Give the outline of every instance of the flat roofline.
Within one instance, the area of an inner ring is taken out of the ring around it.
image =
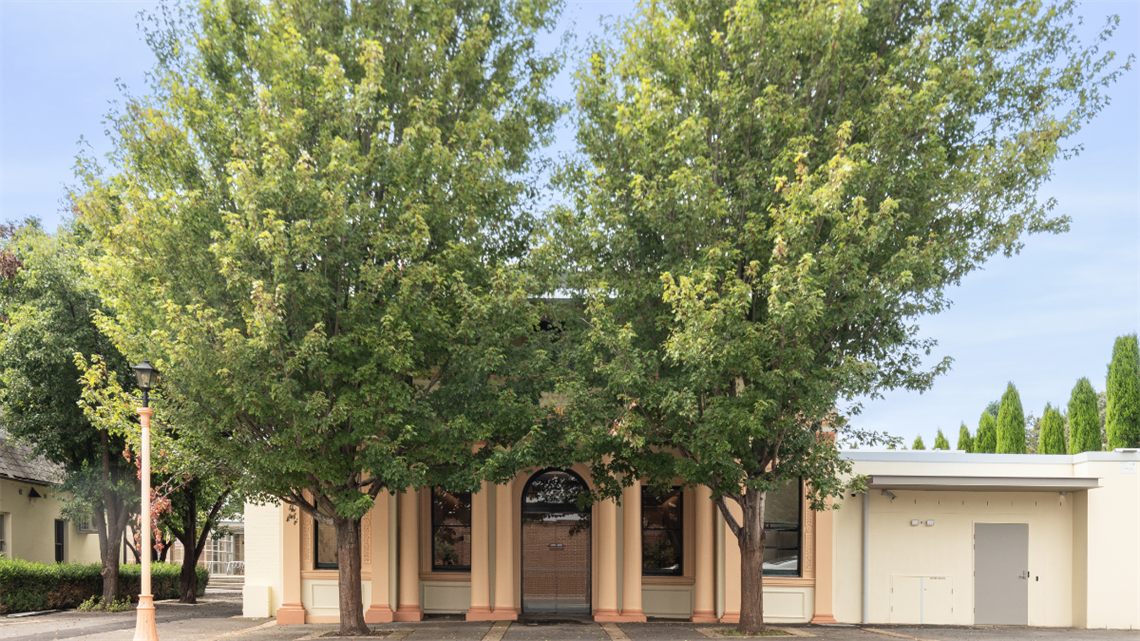
[[[1036,465],[1070,465],[1094,462],[1140,461],[1140,450],[1104,452],[1086,452],[1073,455],[1016,454],[967,453],[961,451],[927,450],[921,451],[907,450],[840,450],[841,457],[856,462],[903,462],[926,463],[974,463]]]
[[[868,489],[940,491],[1024,491],[1059,492],[1088,490],[1100,487],[1098,477],[1010,477],[935,475],[893,475],[869,474]]]

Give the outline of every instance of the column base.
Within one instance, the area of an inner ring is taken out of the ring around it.
[[[647,619],[642,609],[629,609],[627,610],[623,610],[617,619],[613,619],[614,622],[646,622]]]
[[[465,620],[470,621],[495,621],[493,610],[490,607],[484,606],[471,606],[465,616]]]
[[[715,623],[719,622],[714,611],[694,611],[690,619],[690,622],[699,623]]]
[[[816,614],[809,623],[814,624],[837,624],[838,622],[833,615],[829,614]]]
[[[740,616],[738,612],[726,612],[719,620],[720,623],[733,624],[739,623]]]
[[[616,609],[605,609],[600,608],[595,609],[593,618],[595,622],[622,622],[623,620],[620,612]]]
[[[516,621],[519,617],[519,613],[518,608],[502,606],[500,607],[495,607],[490,618],[485,620],[500,621]]]
[[[364,619],[366,623],[386,623],[393,622],[393,613],[390,607],[385,605],[381,606],[372,605],[364,614]]]
[[[298,603],[288,603],[279,605],[276,613],[277,625],[297,625],[306,623],[306,612],[302,604]]]
[[[394,614],[393,621],[400,622],[417,622],[423,620],[424,616],[421,606],[416,605],[400,605]]]
[[[137,613],[136,628],[134,637],[134,641],[158,641],[156,626],[155,609],[153,603],[153,596],[149,594],[144,595],[140,595],[137,607]]]

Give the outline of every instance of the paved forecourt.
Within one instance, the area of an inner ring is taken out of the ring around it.
[[[732,638],[731,626],[662,621],[644,623],[600,624],[584,619],[523,620],[514,622],[466,622],[457,617],[438,617],[415,623],[393,623],[372,626],[378,636],[396,641],[608,641],[705,641],[718,638]],[[329,624],[278,626],[274,619],[250,619],[241,617],[241,601],[233,595],[209,594],[199,605],[185,606],[172,601],[155,604],[159,636],[162,641],[304,641],[329,638],[337,626]],[[918,641],[1062,640],[1095,641],[1138,641],[1140,634],[1137,630],[1091,630],[1079,629],[977,626],[808,626],[777,626],[788,633],[783,639],[812,638],[822,641],[892,641],[897,638]],[[0,641],[42,641],[72,639],[112,641],[132,639],[136,613],[86,613],[68,611],[35,616],[0,618]]]

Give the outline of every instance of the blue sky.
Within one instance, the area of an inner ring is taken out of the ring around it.
[[[934,356],[953,356],[953,369],[924,394],[898,392],[868,403],[856,423],[864,428],[888,431],[909,441],[921,434],[929,447],[939,427],[955,442],[959,423],[964,419],[973,431],[986,404],[999,398],[1009,380],[1019,387],[1025,412],[1040,415],[1046,402],[1064,405],[1077,378],[1087,375],[1098,390],[1103,390],[1114,337],[1140,328],[1140,70],[1134,69],[1109,90],[1113,104],[1077,136],[1085,151],[1077,158],[1057,165],[1054,179],[1040,193],[1058,200],[1057,212],[1073,217],[1071,232],[1060,236],[1029,236],[1024,252],[1010,260],[998,256],[952,291],[953,308],[921,321],[923,333],[940,340]],[[115,1],[0,0],[0,221],[37,216],[51,229],[59,223],[64,186],[72,181],[72,167],[81,136],[99,155],[109,149],[101,118],[118,97],[117,79],[137,94],[145,92],[145,73],[154,62],[136,27],[136,13],[155,7],[153,2]],[[1079,33],[1091,38],[1109,13],[1121,14],[1121,26],[1111,47],[1123,56],[1140,52],[1140,1],[1084,2],[1077,11],[1086,20]],[[580,35],[597,30],[599,16],[631,14],[635,2],[576,2],[568,1],[561,26]],[[571,132],[564,128],[551,153],[572,149]],[[573,95],[567,75],[554,88],[564,98]]]

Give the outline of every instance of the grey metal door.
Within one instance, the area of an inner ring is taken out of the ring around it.
[[[974,624],[1028,625],[1028,524],[996,524],[976,523],[974,534]]]

